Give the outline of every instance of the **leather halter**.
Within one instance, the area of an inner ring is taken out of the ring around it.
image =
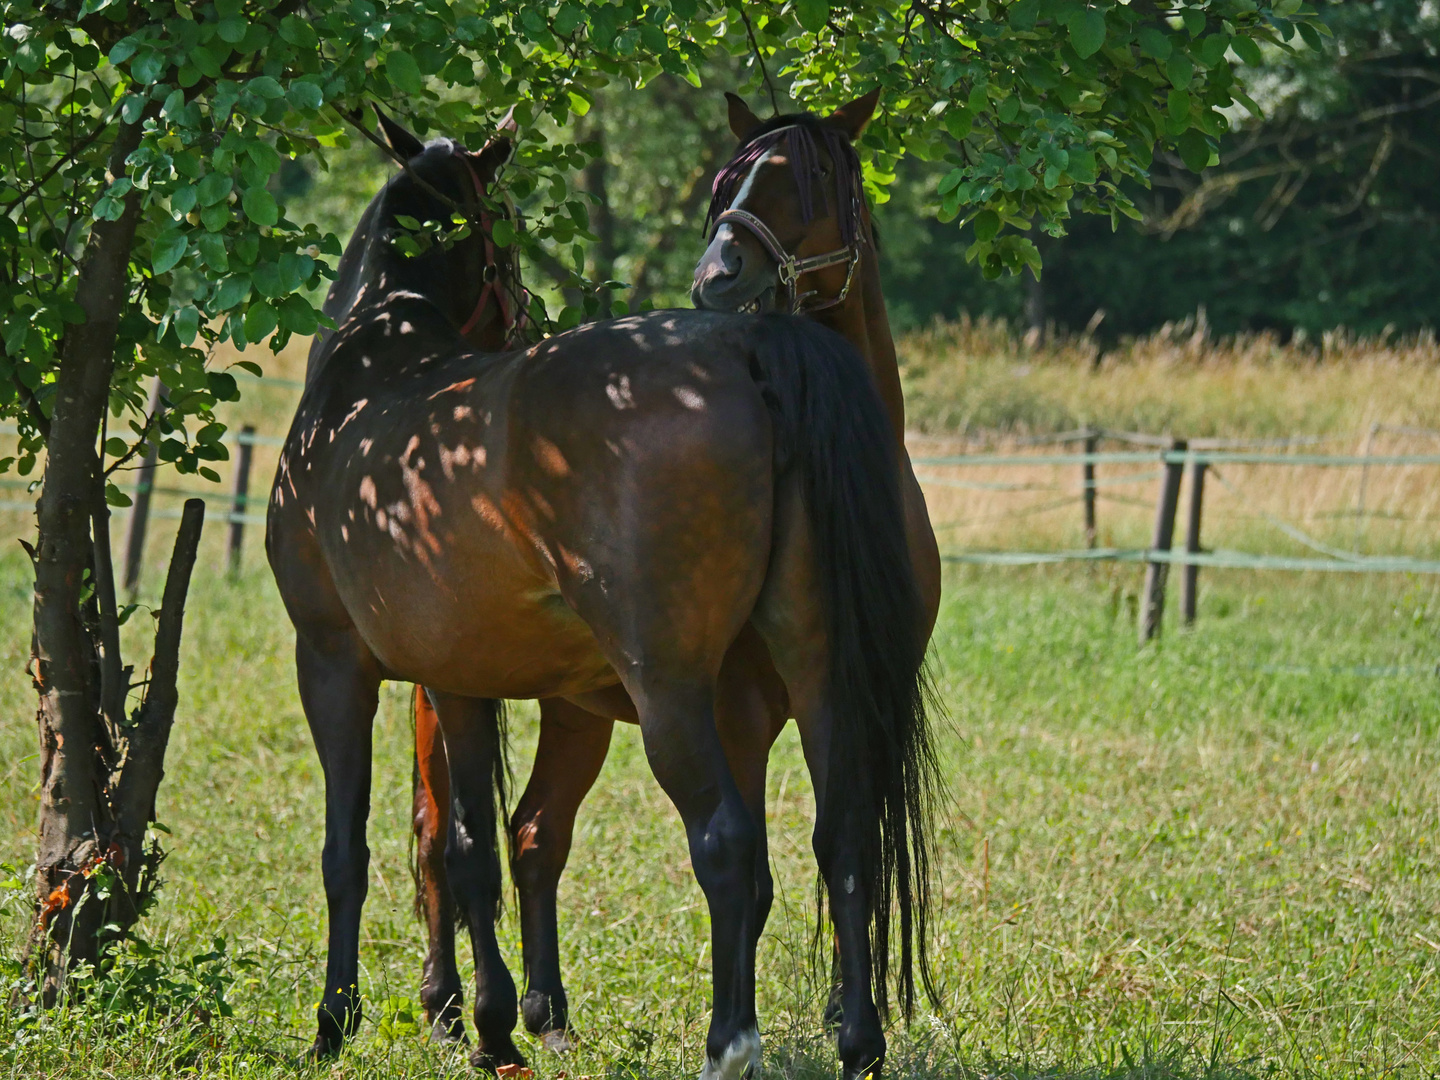
[[[858,240],[850,245],[821,254],[800,258],[790,254],[767,224],[756,215],[742,208],[732,207],[717,215],[710,238],[712,242],[721,224],[730,223],[742,226],[753,235],[776,263],[779,282],[790,296],[789,312],[793,314],[807,313],[826,309],[843,303],[847,297],[861,258],[861,246]],[[818,294],[813,290],[799,294],[796,285],[802,275],[842,263],[847,263],[847,275],[843,286],[835,297],[816,303],[809,300]]]
[[[477,325],[491,297],[495,297],[500,313],[502,328],[505,332],[504,347],[508,348],[513,345],[518,334],[526,324],[526,312],[515,308],[513,299],[505,288],[501,287],[499,267],[496,258],[496,248],[491,236],[493,217],[483,210],[485,195],[484,186],[469,154],[462,152],[461,157],[472,180],[477,198],[482,208],[480,212],[480,227],[484,248],[485,263],[482,273],[484,283],[471,314],[459,330],[462,337],[467,336]]]

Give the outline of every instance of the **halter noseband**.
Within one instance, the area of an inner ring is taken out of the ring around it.
[[[712,242],[720,226],[726,223],[742,226],[753,235],[776,263],[779,282],[790,296],[789,313],[804,314],[827,309],[843,303],[848,295],[862,254],[859,233],[854,242],[838,249],[803,258],[791,255],[766,223],[750,211],[732,206],[716,216],[710,238]],[[798,279],[804,274],[841,264],[847,264],[847,272],[844,284],[836,297],[818,302],[811,301],[817,294],[814,289],[801,294],[797,288]],[[774,134],[789,128],[778,128],[767,134]],[[833,163],[835,168],[843,167],[839,161]]]
[[[485,196],[484,186],[468,154],[461,153],[461,158],[472,181],[480,207],[480,225],[484,247],[485,263],[482,273],[484,283],[471,314],[459,330],[462,337],[467,336],[477,326],[489,300],[493,295],[499,308],[502,326],[505,333],[504,348],[510,348],[527,322],[525,310],[516,310],[509,292],[501,286],[495,246],[491,236],[491,225],[494,218],[483,209]]]

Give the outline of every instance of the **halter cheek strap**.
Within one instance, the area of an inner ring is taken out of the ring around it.
[[[764,221],[749,211],[739,208],[729,208],[717,216],[711,239],[722,224],[729,223],[741,226],[754,235],[777,265],[777,273],[780,283],[787,291],[791,299],[791,313],[812,312],[839,305],[847,298],[861,255],[859,245],[855,244],[817,255],[799,258],[789,254],[774,233]],[[844,286],[834,298],[816,303],[808,301],[816,294],[813,290],[802,294],[797,291],[797,282],[801,275],[846,262],[848,267]]]
[[[488,303],[493,296],[498,305],[507,348],[512,344],[525,324],[526,316],[523,310],[517,311],[512,297],[500,284],[495,245],[491,237],[491,223],[494,219],[482,209],[480,218],[485,260],[484,272],[486,276],[472,313],[460,329],[460,335],[466,336],[477,327]],[[484,186],[468,154],[461,154],[462,159],[471,178],[479,204],[483,207],[485,195]]]

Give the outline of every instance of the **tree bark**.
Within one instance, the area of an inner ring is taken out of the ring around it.
[[[98,962],[104,904],[81,902],[89,875],[111,858],[108,843],[113,812],[108,789],[116,753],[102,714],[95,638],[81,611],[94,582],[85,581],[87,569],[93,573],[92,516],[100,463],[96,444],[109,393],[117,331],[128,282],[128,267],[141,209],[139,189],[130,190],[118,220],[95,222],[81,259],[75,300],[85,314],[85,322],[68,328],[61,346],[43,489],[37,508],[39,540],[34,559],[35,575],[32,673],[39,698],[42,781],[36,882],[39,913],[29,948],[45,1005],[53,1004],[61,990],[68,961]],[[139,144],[142,130],[138,123],[119,126],[109,162],[113,175],[124,176],[126,160]]]
[[[151,879],[160,853],[144,850],[145,831],[155,817],[156,794],[164,774],[163,763],[178,701],[177,681],[184,607],[204,521],[204,500],[188,499],[185,504],[166,579],[157,625],[149,685],[135,723],[125,730],[126,758],[117,786],[115,841],[122,855],[121,874],[132,919],[142,914],[149,891],[141,873],[147,871]],[[129,909],[121,911],[122,916],[131,917]]]

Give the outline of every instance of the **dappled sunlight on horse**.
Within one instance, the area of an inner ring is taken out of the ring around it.
[[[475,1063],[491,1068],[524,1062],[511,1037],[520,1002],[494,936],[501,884],[497,830],[504,789],[502,698],[554,699],[540,743],[565,754],[565,720],[594,715],[572,772],[582,796],[603,756],[611,717],[638,719],[650,765],[685,822],[693,866],[711,913],[714,998],[705,1074],[733,1079],[759,1062],[753,961],[772,895],[763,826],[764,759],[776,715],[797,717],[820,808],[814,841],[836,928],[846,996],[839,1052],[849,1077],[879,1070],[885,1044],[873,990],[885,1001],[891,907],[900,917],[898,978],[909,1006],[912,930],[924,931],[931,761],[920,672],[929,623],[907,550],[895,433],[866,362],[841,336],[795,317],[664,311],[582,327],[521,351],[480,352],[481,337],[510,336],[502,289],[510,268],[488,239],[486,188],[509,148],[500,141],[473,155],[442,139],[425,146],[388,125],[406,165],[371,204],[343,259],[329,311],[339,327],[318,342],[272,492],[266,548],[296,634],[299,689],[326,778],[325,884],[330,915],[328,967],[314,1054],[333,1054],[359,1022],[358,931],[366,884],[371,725],[382,679],[423,683],[442,737],[451,812],[442,866],[475,948]],[[406,253],[397,242],[400,219],[446,220],[459,209],[477,225],[466,238]],[[546,853],[544,817],[527,791],[517,811],[517,882],[528,874],[527,856]],[[535,880],[559,877],[552,846]]]

